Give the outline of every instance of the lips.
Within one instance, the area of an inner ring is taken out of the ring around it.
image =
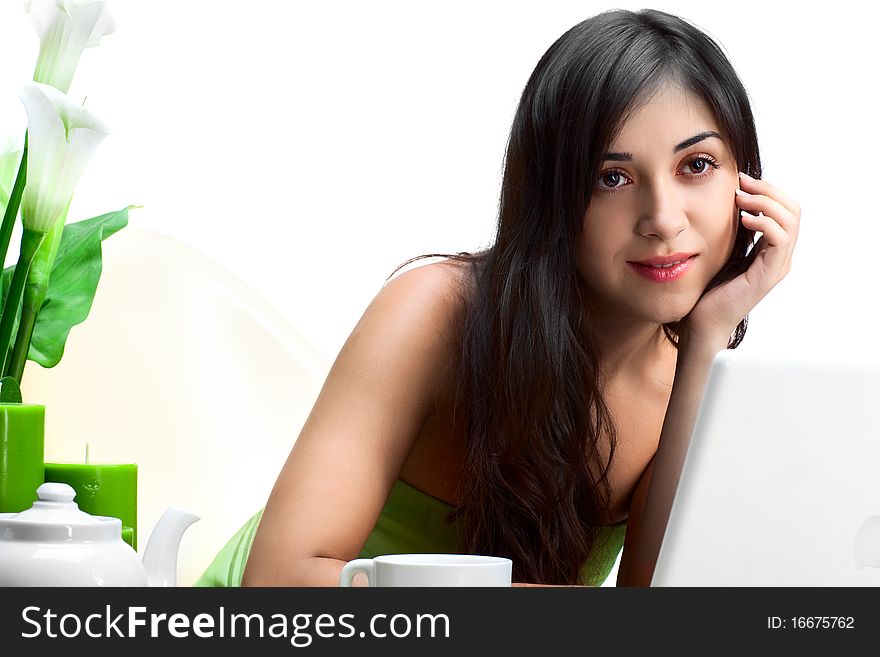
[[[668,283],[677,280],[686,275],[698,255],[682,253],[669,256],[657,256],[638,262],[629,261],[627,264],[639,275],[656,283]]]
[[[645,259],[637,261],[630,261],[638,264],[657,267],[660,266],[669,266],[689,259],[695,256],[697,254],[683,252],[679,252],[666,256],[655,256]]]

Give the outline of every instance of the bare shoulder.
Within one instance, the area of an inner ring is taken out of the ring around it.
[[[365,321],[381,325],[391,332],[396,325],[409,334],[409,341],[415,340],[425,345],[450,347],[454,337],[454,329],[460,320],[471,278],[469,273],[470,265],[461,261],[446,260],[421,265],[398,273],[385,282],[355,330],[364,329],[360,324]]]
[[[471,264],[457,260],[448,259],[440,261],[422,264],[395,274],[384,284],[383,291],[389,294],[406,296],[418,301],[430,300],[446,306],[448,310],[455,310],[461,302],[472,281]]]

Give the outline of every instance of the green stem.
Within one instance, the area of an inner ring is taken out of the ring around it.
[[[18,262],[14,271],[13,276],[0,323],[0,352],[4,357],[1,372],[7,372],[7,358],[13,327],[18,311],[27,277],[32,261],[46,234],[24,228],[22,233],[20,255]]]
[[[21,302],[22,307],[18,330],[8,364],[4,372],[5,376],[13,376],[21,386],[21,383],[37,318],[47,293],[50,276],[64,228],[64,221],[59,221],[44,237],[32,258],[26,279]]]
[[[6,376],[10,376],[14,377],[20,386],[22,381],[23,373],[26,362],[38,312],[38,308],[33,307],[29,305],[23,305],[22,310],[21,317],[15,343],[10,359]]]
[[[21,199],[26,182],[26,170],[28,143],[28,136],[26,131],[23,151],[19,169],[14,183],[0,228],[0,270],[5,262],[9,244],[20,205]]]

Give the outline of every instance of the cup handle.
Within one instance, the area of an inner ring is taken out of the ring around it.
[[[374,564],[373,559],[356,559],[347,563],[343,568],[340,575],[340,587],[351,587],[355,575],[359,573],[363,573],[367,576],[368,582],[368,586],[374,586]]]

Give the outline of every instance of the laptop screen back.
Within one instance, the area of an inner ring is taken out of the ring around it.
[[[880,586],[880,365],[761,357],[725,349],[714,360],[654,572],[652,586]]]

